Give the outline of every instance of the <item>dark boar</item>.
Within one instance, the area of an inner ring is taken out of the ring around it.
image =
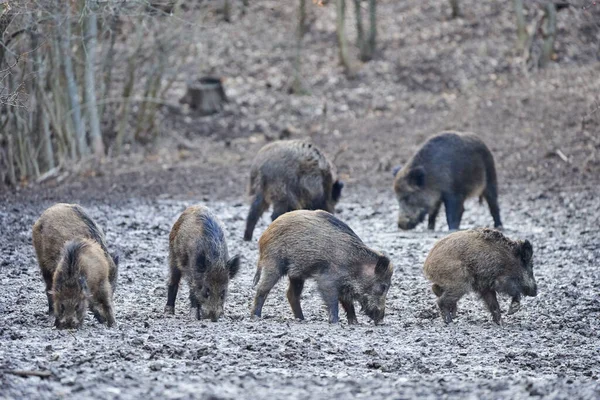
[[[508,313],[512,314],[519,310],[521,295],[530,296],[537,296],[537,287],[533,272],[533,250],[530,241],[511,240],[498,231],[486,228],[455,232],[438,241],[431,250],[424,264],[424,275],[433,283],[432,289],[437,298],[442,317],[447,324],[455,317],[457,301],[466,293],[474,291],[480,294],[492,315],[494,322],[501,325],[501,312],[496,296],[496,292],[507,294],[513,298]]]
[[[46,292],[50,314],[54,311],[53,302],[53,296],[49,293],[52,288],[54,274],[59,262],[63,248],[67,241],[77,239],[91,239],[97,242],[102,249],[109,265],[109,279],[114,293],[116,287],[118,272],[118,256],[109,253],[107,247],[104,234],[100,228],[79,205],[58,203],[45,210],[33,226],[32,237],[37,258],[46,286]]]
[[[338,323],[338,301],[347,313],[348,324],[353,324],[357,322],[353,301],[357,300],[366,314],[378,324],[385,316],[385,301],[390,286],[393,269],[389,259],[384,255],[368,248],[354,232],[344,223],[325,211],[298,210],[284,214],[272,223],[263,234],[258,242],[260,252],[254,284],[258,284],[252,313],[260,318],[263,305],[268,294],[272,288],[283,276],[287,275],[290,281],[287,297],[295,317],[299,319],[304,319],[300,303],[300,298],[305,279],[315,277],[321,295],[328,309],[330,323]]]
[[[111,267],[104,250],[96,241],[89,239],[78,239],[67,242],[63,249],[61,258],[54,274],[52,290],[56,327],[60,329],[72,329],[80,327],[85,317],[85,311],[89,308],[100,323],[106,323],[109,327],[113,325],[115,321],[112,301],[113,289],[109,281],[109,276]]]
[[[197,205],[188,207],[174,224],[169,237],[170,241],[169,253],[170,273],[168,285],[168,298],[165,313],[173,314],[179,283],[183,273],[189,282],[191,310],[197,319],[208,318],[216,322],[222,314],[230,280],[236,275],[239,269],[239,255],[229,259],[227,246],[222,227],[216,216],[204,206]]]
[[[335,165],[316,146],[311,143],[299,140],[279,141],[268,144],[259,151],[252,164],[250,178],[249,191],[252,201],[248,216],[244,238],[245,242],[251,240],[256,223],[264,212],[273,204],[272,220],[287,212],[300,209],[314,210],[319,209],[334,213],[334,208],[342,194],[343,182],[337,180]]]
[[[497,198],[497,180],[493,156],[485,144],[475,134],[463,134],[448,132],[431,137],[408,162],[403,168],[394,168],[394,188],[399,204],[398,228],[411,230],[428,216],[428,228],[433,230],[438,212],[442,202],[445,207],[447,222],[450,230],[458,230],[464,209],[464,203],[467,198],[479,196],[486,199],[496,228],[502,227]]]

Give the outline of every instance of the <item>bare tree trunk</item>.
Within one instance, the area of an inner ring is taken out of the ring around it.
[[[448,0],[450,1],[451,11],[451,16],[452,18],[456,18],[460,16],[459,1],[457,0]]]
[[[517,49],[520,51],[524,50],[525,46],[527,42],[528,38],[527,28],[524,14],[523,1],[521,0],[513,0],[515,10],[517,26]]]
[[[68,94],[71,107],[71,114],[75,131],[76,139],[79,155],[82,156],[86,155],[88,151],[81,114],[81,108],[78,96],[78,89],[72,62],[71,45],[71,32],[70,9],[70,1],[65,1],[66,15],[65,30],[63,34],[60,30],[60,25],[57,29],[57,33],[61,47],[64,71],[67,82]]]
[[[102,71],[104,78],[104,89],[102,98],[104,99],[109,98],[112,81],[112,77],[114,53],[114,47],[116,39],[116,32],[117,23],[119,20],[120,5],[117,5],[114,10],[114,14],[111,19],[109,31],[110,31],[110,40],[108,50],[102,67]],[[99,107],[99,114],[101,120],[104,117],[105,105],[102,103]]]
[[[95,78],[95,64],[97,33],[97,18],[95,10],[88,7],[88,14],[85,32],[86,58],[85,67],[85,95],[90,123],[90,141],[93,152],[97,157],[102,157],[105,152],[104,146],[100,130],[100,123],[96,101]]]
[[[369,30],[368,45],[365,53],[361,57],[362,61],[367,61],[372,59],[375,53],[376,48],[377,26],[376,0],[369,0],[369,17],[370,25]]]
[[[356,40],[356,44],[362,54],[362,50],[365,44],[364,41],[364,32],[363,28],[362,17],[361,0],[354,0],[355,15],[356,21],[357,36]]]
[[[345,35],[345,19],[346,5],[345,0],[336,0],[337,8],[337,34],[339,53],[340,61],[346,73],[350,73],[351,69],[348,57],[347,43]]]
[[[295,51],[294,72],[294,79],[292,89],[295,94],[299,94],[305,92],[302,86],[301,75],[301,58],[302,40],[304,33],[304,26],[306,17],[306,13],[305,0],[300,0],[299,4],[298,25],[296,35],[296,47]]]
[[[43,162],[42,167],[46,170],[52,169],[55,165],[50,133],[48,118],[43,106],[43,96],[42,91],[45,91],[46,75],[46,66],[40,48],[34,52],[34,64],[36,79],[35,89],[36,89],[36,131],[38,132]],[[37,29],[31,33],[32,48],[37,49],[39,44],[39,26]]]
[[[542,53],[539,66],[544,69],[552,59],[554,52],[554,45],[556,33],[556,5],[551,1],[546,4],[545,13],[545,21],[542,30],[543,43],[542,48]]]
[[[230,0],[224,0],[223,10],[224,20],[227,22],[231,22],[231,7]]]

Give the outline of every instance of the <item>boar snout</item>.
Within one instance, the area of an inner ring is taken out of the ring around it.
[[[535,297],[536,297],[538,293],[537,288],[537,284],[535,284],[531,287],[525,287],[523,291],[526,296]]]
[[[216,313],[218,312],[212,312],[212,311],[207,314],[207,318],[211,320],[213,322],[217,322],[219,320],[220,314]]]
[[[385,309],[379,308],[374,308],[373,309],[369,309],[366,313],[369,318],[373,320],[375,325],[379,324],[384,318],[385,316]]]
[[[59,329],[77,329],[81,325],[81,321],[76,317],[64,317],[62,318],[57,318],[55,321],[55,326]]]

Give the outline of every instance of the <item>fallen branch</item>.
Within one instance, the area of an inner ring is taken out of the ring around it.
[[[14,375],[22,377],[28,377],[33,376],[43,378],[47,378],[53,375],[50,371],[45,371],[23,370],[4,370],[1,372],[8,374]]]
[[[559,149],[556,150],[556,155],[562,160],[567,163],[571,163],[570,162],[567,156]]]

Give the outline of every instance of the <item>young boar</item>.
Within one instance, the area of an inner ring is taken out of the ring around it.
[[[386,297],[390,286],[393,269],[389,259],[384,255],[368,248],[354,232],[344,223],[326,211],[299,210],[284,214],[273,222],[262,235],[259,241],[259,249],[260,253],[254,283],[257,287],[252,314],[260,317],[266,297],[275,284],[286,274],[289,278],[287,297],[296,319],[304,319],[300,303],[300,298],[305,280],[311,277],[316,279],[319,291],[328,310],[330,323],[338,323],[338,302],[345,309],[349,325],[357,322],[353,301],[357,300],[368,317],[377,324],[384,318]]]
[[[116,288],[118,272],[118,256],[109,253],[106,244],[104,234],[101,229],[87,214],[80,205],[59,203],[45,210],[33,226],[32,233],[33,243],[37,258],[45,283],[49,313],[52,314],[54,310],[53,297],[50,293],[53,285],[53,278],[65,245],[69,240],[82,239],[91,239],[98,243],[102,250],[109,266],[109,279],[113,292]]]
[[[174,314],[174,308],[180,280],[183,274],[187,277],[189,285],[191,310],[195,315],[197,319],[208,318],[215,322],[222,316],[230,279],[236,276],[239,269],[239,255],[229,259],[227,246],[221,224],[213,213],[204,206],[197,205],[188,207],[174,224],[169,237],[170,241],[169,254],[170,277],[168,283],[168,298],[165,313]]]
[[[393,187],[399,203],[398,227],[405,230],[412,229],[428,216],[428,228],[433,230],[440,206],[444,203],[449,230],[457,230],[460,225],[466,198],[473,197],[485,198],[487,202],[494,221],[496,229],[502,226],[497,198],[497,180],[493,156],[485,144],[475,134],[447,132],[431,137],[408,162],[403,168],[394,168],[394,182]]]
[[[112,299],[113,293],[113,288],[109,282],[109,278],[111,266],[104,250],[96,241],[88,239],[70,240],[64,247],[61,258],[54,274],[52,290],[56,327],[60,329],[74,329],[80,327],[85,317],[85,311],[89,308],[100,323],[106,323],[110,328],[115,322]]]
[[[533,250],[530,241],[511,240],[498,231],[485,228],[456,232],[444,237],[435,244],[424,263],[424,275],[433,283],[432,290],[438,298],[437,302],[443,319],[446,323],[450,323],[456,314],[457,301],[466,293],[474,291],[480,294],[492,315],[494,322],[501,325],[501,312],[496,296],[497,291],[513,297],[508,313],[512,314],[519,310],[521,295],[530,296],[537,296],[537,287],[533,272]]]
[[[263,213],[273,204],[272,221],[284,213],[295,210],[304,209],[314,210],[319,209],[334,213],[334,208],[340,197],[344,182],[337,180],[335,166],[315,145],[301,140],[290,140],[288,141],[279,141],[268,144],[259,151],[254,160],[251,169],[249,190],[252,201],[248,216],[244,237],[244,241],[250,241],[256,224]]]

